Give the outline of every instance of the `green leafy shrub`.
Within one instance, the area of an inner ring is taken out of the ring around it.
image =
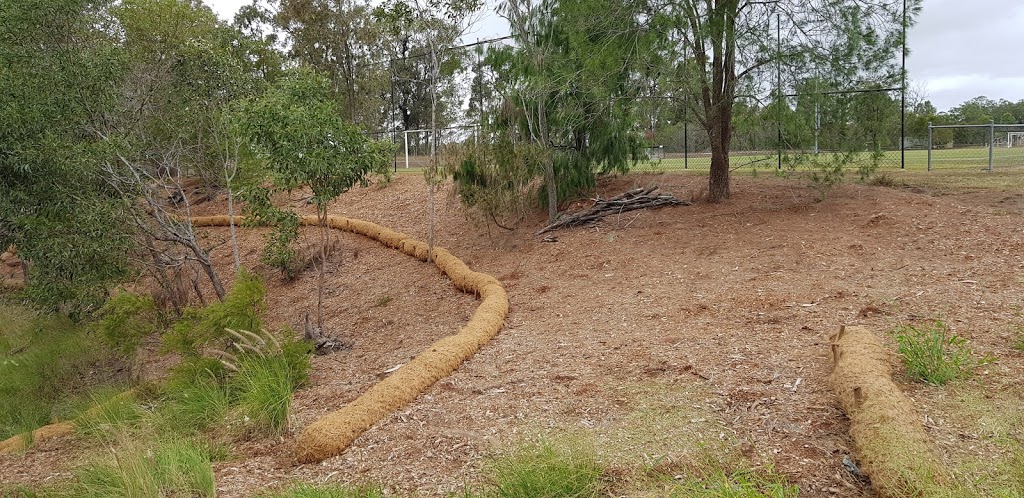
[[[546,156],[542,148],[502,139],[478,144],[460,144],[446,147],[441,156],[442,174],[454,180],[454,193],[468,213],[477,217],[480,221],[513,224],[525,216],[531,198],[535,196],[537,188],[534,178],[540,173],[539,166]]]
[[[214,303],[204,308],[189,308],[171,328],[170,332],[164,336],[165,349],[191,356],[198,355],[203,346],[214,340],[227,337],[225,329],[258,330],[262,328],[262,316],[265,310],[264,298],[265,294],[265,287],[258,276],[243,269],[237,276],[233,287],[222,302]]]
[[[915,379],[933,385],[940,386],[952,381],[968,377],[976,367],[991,362],[995,359],[987,356],[979,360],[974,357],[966,339],[951,333],[943,322],[936,320],[932,326],[922,329],[911,325],[902,326],[896,329],[896,340],[899,352],[910,376]]]
[[[562,497],[580,498],[601,496],[604,486],[602,479],[604,470],[591,453],[578,449],[567,449],[557,448],[545,441],[534,446],[527,447],[508,457],[497,462],[492,469],[494,482],[492,491],[484,495],[505,498]]]
[[[143,337],[153,333],[159,328],[159,315],[152,297],[123,292],[108,300],[96,313],[97,320],[93,325],[94,329],[103,340],[124,356],[132,356],[138,347]]]
[[[148,444],[144,441],[138,441],[126,436],[119,447],[110,455],[84,465],[75,472],[80,488],[78,496],[87,497],[133,496],[144,497],[172,496],[215,497],[215,483],[209,455],[202,444],[186,439],[176,439]]]

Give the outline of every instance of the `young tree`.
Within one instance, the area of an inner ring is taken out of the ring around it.
[[[806,80],[808,71],[820,71],[856,89],[860,83],[898,82],[901,76],[896,55],[902,45],[903,11],[901,2],[872,3],[855,0],[782,0],[767,2],[740,0],[668,0],[654,10],[667,13],[658,17],[658,23],[669,28],[670,39],[693,57],[688,64],[688,78],[683,84],[697,120],[707,133],[711,143],[712,159],[709,180],[709,202],[719,202],[729,197],[729,154],[733,136],[733,115],[739,89],[743,84],[753,88],[770,86],[760,82],[775,82],[779,65],[785,66],[788,79]],[[907,24],[920,9],[920,0],[907,0]]]
[[[393,144],[369,139],[355,126],[343,120],[327,80],[308,68],[301,67],[290,71],[265,94],[245,107],[242,127],[258,157],[270,173],[272,184],[268,187],[261,185],[253,186],[254,215],[265,220],[283,219],[272,208],[270,198],[274,192],[308,188],[312,193],[311,202],[316,206],[321,250],[318,276],[317,321],[319,329],[323,332],[323,307],[324,271],[330,235],[327,224],[328,207],[336,198],[358,184],[366,184],[373,174],[388,175]],[[294,238],[295,232],[290,230],[285,238]]]

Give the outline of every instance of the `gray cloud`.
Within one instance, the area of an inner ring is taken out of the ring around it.
[[[1020,62],[1019,39],[1024,22],[1024,2],[1017,0],[924,0],[922,12],[908,34],[908,42],[911,52],[907,62],[909,75],[914,84],[923,86],[926,96],[942,111],[979,95],[995,99],[1024,100],[1024,65]]]

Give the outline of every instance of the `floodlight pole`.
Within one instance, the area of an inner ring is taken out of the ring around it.
[[[782,100],[783,98],[782,93],[781,62],[781,13],[776,12],[777,30],[776,65],[777,67],[777,98],[776,107],[777,129],[777,170],[781,171],[782,163],[781,157],[782,149],[781,112]]]
[[[905,168],[906,129],[906,82],[907,78],[906,65],[906,59],[907,51],[906,44],[907,40],[906,36],[907,32],[907,11],[906,0],[903,0],[902,23],[902,72],[901,109],[901,170]]]
[[[989,127],[989,148],[988,169],[989,173],[993,171],[994,141],[994,131],[995,127],[994,124],[994,120],[991,120]]]
[[[688,149],[689,145],[688,138],[688,116],[689,98],[688,89],[684,91],[684,118],[683,122],[684,126],[684,170],[688,170]],[[688,76],[687,68],[688,66],[688,45],[684,43],[684,79]]]
[[[390,116],[392,133],[393,153],[393,165],[394,173],[397,173],[398,169],[397,162],[397,126],[395,122],[395,75],[394,66],[392,65],[390,88]]]
[[[932,160],[933,138],[933,127],[932,122],[928,121],[928,144],[927,167],[927,171],[931,172],[932,168]]]

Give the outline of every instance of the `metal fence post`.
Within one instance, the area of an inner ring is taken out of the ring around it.
[[[409,167],[409,145],[408,130],[404,131],[405,154],[405,166],[407,170]]]
[[[989,127],[989,148],[988,169],[989,173],[993,171],[994,140],[994,120],[991,120]]]
[[[932,168],[932,159],[933,137],[933,129],[932,122],[928,122],[928,138],[927,161],[927,171],[931,172]]]

